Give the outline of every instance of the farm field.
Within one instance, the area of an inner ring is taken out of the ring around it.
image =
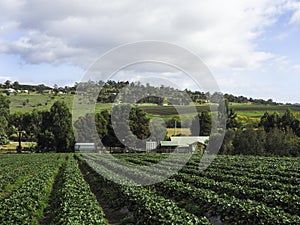
[[[259,118],[263,116],[265,112],[274,113],[272,112],[284,113],[288,109],[295,113],[296,118],[300,118],[300,106],[278,105],[267,105],[255,104],[229,103],[229,107],[234,109],[238,115],[247,117],[252,118]],[[174,116],[178,114],[175,107],[171,106],[141,105],[140,108],[150,115],[150,118],[158,115],[165,120],[171,119]],[[196,105],[196,110],[199,112],[206,111],[210,111],[210,107],[209,104],[204,104],[200,105]],[[183,112],[189,112],[191,106],[177,106],[181,111],[181,115],[184,115],[192,117],[195,115],[190,114],[186,114]],[[217,110],[217,106],[212,106],[212,110]]]
[[[10,95],[9,100],[11,101],[10,108],[10,112],[30,112],[34,109],[41,110],[49,110],[51,106],[54,102],[58,100],[65,101],[71,110],[73,102],[74,95],[69,94],[63,95],[59,95],[55,96],[52,94],[18,94],[16,95]],[[267,111],[271,113],[275,112],[282,113],[289,108],[294,112],[296,117],[300,119],[300,106],[284,105],[270,105],[250,104],[234,103],[230,103],[229,106],[235,109],[238,115],[247,117],[252,118],[259,118]],[[173,116],[177,115],[177,112],[173,106],[158,106],[154,104],[140,104],[139,107],[143,109],[147,113],[149,118],[152,118],[158,115],[165,120],[170,120]],[[107,109],[110,110],[113,104],[111,103],[97,103],[95,108],[96,112],[99,112]],[[187,117],[192,117],[195,115],[188,114],[189,110],[189,106],[178,106],[178,108],[182,110],[181,115],[185,115]],[[210,111],[209,104],[204,104],[200,105],[196,105],[197,112],[206,111]],[[84,109],[84,102],[81,103]],[[188,113],[183,113],[186,111]]]
[[[9,97],[10,103],[10,110],[12,113],[17,111],[22,112],[32,112],[33,109],[40,110],[49,110],[53,103],[58,100],[65,101],[70,109],[71,108],[72,108],[73,99],[74,95],[68,94],[70,95],[58,95],[56,96],[52,94],[41,94],[32,93],[28,94],[20,94],[14,95],[12,93]]]
[[[247,156],[218,156],[209,166],[206,170],[199,170],[200,161],[204,165],[209,162],[201,159],[201,155],[193,155],[180,171],[164,181],[146,186],[139,186],[137,182],[141,180],[148,181],[161,178],[173,169],[181,160],[183,155],[179,154],[167,160],[169,154],[116,154],[113,161],[110,154],[83,154],[52,153],[48,154],[0,154],[0,224],[192,224],[300,224],[300,158],[263,157]],[[146,167],[161,162],[154,170]],[[111,181],[108,177],[114,177],[118,182]],[[136,166],[144,166],[139,171]],[[131,186],[121,185],[129,182]]]

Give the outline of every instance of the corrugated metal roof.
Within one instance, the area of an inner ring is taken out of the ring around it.
[[[96,144],[94,143],[76,143],[75,146],[79,146],[77,145],[84,146],[93,146]]]
[[[181,136],[177,137],[171,137],[171,141],[162,141],[160,142],[161,146],[185,146],[187,147],[192,144],[196,142],[199,142],[204,144],[209,138],[209,136]]]

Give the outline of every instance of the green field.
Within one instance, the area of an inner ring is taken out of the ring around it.
[[[129,165],[144,166],[142,170],[132,167],[126,167],[117,161],[112,161],[108,154],[86,154],[82,156],[71,154],[0,154],[0,220],[1,224],[93,224],[216,224],[300,224],[300,158],[287,158],[244,156],[219,156],[210,164],[210,157],[202,159],[200,155],[193,155],[183,168],[167,179],[163,179],[168,172],[174,170],[174,166],[182,161],[182,154],[175,155],[172,159],[166,160],[168,154],[120,154],[115,156],[124,163]],[[151,182],[159,179],[163,181],[146,186],[134,186],[139,182]],[[200,163],[210,166],[205,170],[199,170]],[[162,161],[165,160],[161,165],[154,168],[149,166]],[[113,177],[117,182],[112,181],[107,177]],[[131,186],[121,185],[121,183],[131,184]]]
[[[22,112],[30,112],[34,109],[41,110],[48,110],[52,106],[55,101],[60,100],[66,102],[69,108],[71,108],[73,103],[73,99],[74,95],[58,95],[56,96],[52,94],[18,94],[16,95],[12,94],[9,96],[10,104],[10,110],[12,113],[17,111]]]
[[[300,118],[300,106],[280,105],[275,106],[267,105],[245,104],[234,104],[230,103],[229,107],[233,108],[238,115],[243,116],[250,118],[256,119],[261,118],[264,114],[266,112],[272,113],[277,112],[280,114],[283,114],[289,108],[299,120]],[[157,117],[158,116],[165,120],[169,120],[178,114],[174,106],[156,106],[158,105],[144,106],[142,105],[141,108],[148,114],[149,118]],[[190,111],[193,106],[178,106],[178,108],[182,110],[183,114],[181,114],[183,117],[190,118],[196,115],[192,114],[186,114],[184,113]],[[198,112],[206,111],[210,111],[210,107],[207,103],[203,105],[196,105],[195,107]],[[216,106],[212,106],[212,110],[216,110]]]
[[[58,95],[56,96],[52,94],[19,94],[15,95],[11,94],[9,98],[11,102],[10,109],[12,113],[17,111],[22,112],[30,112],[34,109],[41,110],[47,110],[51,107],[54,102],[58,100],[65,101],[70,109],[72,109],[74,95]],[[229,106],[235,109],[238,115],[247,117],[252,118],[259,118],[267,111],[273,113],[273,112],[284,113],[287,109],[291,109],[299,119],[300,117],[300,106],[284,105],[269,105],[247,104],[230,103]],[[142,104],[138,106],[143,109],[147,113],[149,118],[157,117],[158,116],[164,120],[170,120],[174,116],[178,114],[176,107],[180,110],[180,114],[187,118],[191,118],[195,115],[190,113],[194,106],[175,106],[160,106],[153,104]],[[109,111],[112,107],[114,103],[97,103],[95,107],[95,111],[98,112],[108,109]],[[205,104],[199,105],[198,103],[195,107],[198,112],[206,111],[210,111],[210,104]],[[79,98],[79,103],[83,110],[85,109],[86,103],[84,102],[84,98]],[[216,110],[217,106],[213,105],[211,109]],[[81,112],[77,112],[78,116]],[[74,116],[77,118],[77,115]]]

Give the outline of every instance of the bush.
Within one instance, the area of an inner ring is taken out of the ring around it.
[[[4,145],[9,144],[9,141],[6,135],[5,134],[1,134],[3,135],[0,135],[0,145]]]

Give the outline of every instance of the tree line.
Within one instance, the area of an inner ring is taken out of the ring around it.
[[[92,114],[87,114],[83,117],[81,117],[74,123],[75,131],[72,125],[72,116],[65,102],[61,101],[57,101],[51,106],[50,110],[40,111],[36,110],[24,113],[18,112],[10,114],[9,105],[10,102],[6,96],[0,95],[0,145],[9,144],[9,139],[17,141],[19,132],[21,132],[22,137],[22,141],[26,141],[37,142],[37,147],[33,150],[42,152],[53,151],[59,152],[74,151],[75,135],[77,142],[92,142],[100,146],[100,138],[105,147],[124,147],[124,143],[131,143],[135,140],[134,136],[142,140],[146,140],[150,135],[149,125],[150,121],[143,110],[137,107],[130,108],[130,105],[116,105],[113,110],[117,112],[113,115],[107,110],[100,113]],[[122,135],[124,138],[123,143],[119,141],[114,131],[114,123],[124,122],[128,121],[129,127],[121,123],[119,130],[123,132]],[[122,117],[124,111],[128,111],[129,119]],[[144,143],[143,146],[134,146],[138,148],[144,147]],[[153,133],[159,133],[157,130]]]
[[[192,91],[188,89],[183,90],[179,90],[172,87],[162,85],[159,87],[152,86],[149,84],[143,84],[139,82],[117,81],[109,80],[105,82],[103,81],[92,81],[76,83],[72,86],[67,86],[61,87],[56,84],[52,87],[47,86],[43,84],[35,85],[20,84],[18,81],[14,81],[6,80],[2,85],[0,82],[0,89],[7,89],[12,88],[16,90],[26,90],[33,92],[43,93],[43,91],[52,89],[54,93],[60,92],[74,94],[78,91],[84,91],[96,88],[100,90],[97,100],[97,102],[104,103],[112,103],[116,101],[130,102],[135,100],[138,96],[142,96],[145,92],[149,96],[142,99],[138,99],[138,103],[146,103],[163,104],[164,100],[173,104],[182,105],[190,104],[190,100],[195,103],[205,103],[208,101],[213,102],[217,102],[220,97],[226,99],[230,102],[239,103],[249,103],[271,105],[276,105],[281,104],[275,102],[271,99],[266,100],[249,98],[242,96],[235,96],[231,94],[224,94],[219,92],[209,93],[211,92]],[[122,96],[117,96],[123,88],[127,88],[126,99]],[[167,96],[166,99],[158,97],[160,96]],[[190,98],[186,100],[186,94]]]
[[[71,114],[65,103],[60,101],[55,102],[48,111],[40,111],[34,110],[29,113],[16,113],[10,114],[9,105],[10,102],[6,96],[0,95],[0,144],[7,144],[10,139],[17,139],[17,132],[22,132],[22,140],[37,142],[37,151],[74,151],[75,135],[78,141],[99,143],[99,136],[104,146],[113,147],[124,147],[124,143],[132,143],[138,148],[142,148],[141,142],[135,144],[136,137],[144,141],[151,136],[152,140],[161,140],[165,138],[166,133],[165,129],[159,122],[151,128],[154,130],[149,129],[150,121],[145,112],[137,106],[132,108],[128,105],[124,104],[114,106],[113,110],[121,112],[128,111],[129,118],[123,118],[121,113],[116,113],[112,116],[110,111],[104,111],[94,114],[88,114],[83,117],[78,118],[74,125],[76,129],[73,131]],[[226,118],[226,130],[224,140],[220,150],[222,154],[276,155],[285,156],[300,156],[300,122],[289,109],[282,115],[275,112],[273,113],[266,112],[260,119],[259,123],[250,125],[241,123],[237,118],[237,114],[233,109],[228,107],[228,103],[226,100],[224,110],[220,110],[218,115],[219,119]],[[211,113],[204,111],[191,121],[192,127],[191,131],[192,135],[209,136],[211,131],[211,124],[212,120]],[[120,124],[123,138],[122,143],[117,137],[114,130],[114,122],[128,121],[129,127],[125,124]],[[210,143],[218,139],[221,135],[213,133]],[[196,123],[200,123],[200,131],[194,130]],[[169,121],[169,127],[174,127],[173,121]],[[178,119],[177,127],[183,126]]]
[[[145,112],[141,109],[137,107],[132,107],[126,103],[121,105],[115,105],[112,110],[114,112],[113,114],[106,110],[99,113],[93,114],[91,113],[79,118],[74,125],[76,129],[76,134],[78,142],[91,142],[96,144],[101,147],[118,147],[123,148],[126,146],[131,146],[135,148],[144,148],[146,139],[150,136],[150,119],[147,117]],[[154,135],[156,138],[160,138],[157,135],[163,132],[165,136],[166,131],[153,130]],[[115,128],[118,123],[118,131],[119,137],[116,135]],[[137,142],[136,138],[145,141]],[[156,129],[161,126],[156,126],[155,125]],[[125,115],[129,116],[127,119]],[[121,136],[122,140],[119,140]]]
[[[256,125],[247,125],[243,124],[237,120],[237,115],[233,109],[229,109],[227,104],[225,115],[219,112],[219,117],[226,116],[226,129],[224,139],[219,153],[224,154],[237,155],[241,154],[246,155],[284,156],[300,156],[300,122],[288,108],[285,113],[281,115],[276,112],[272,113],[266,112],[260,119],[259,123]],[[201,112],[193,121],[193,123],[200,123],[200,133],[195,133],[192,128],[192,135],[209,136],[211,131],[211,115],[207,112]],[[214,141],[220,140],[221,136],[220,132],[214,132],[210,139],[209,144],[214,144]]]

